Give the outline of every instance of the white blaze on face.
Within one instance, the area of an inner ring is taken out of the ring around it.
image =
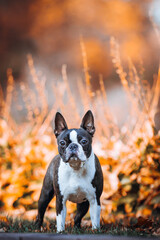
[[[73,129],[70,133],[70,138],[69,136],[70,140],[74,143],[77,143],[78,145],[77,132],[74,130]]]
[[[87,159],[87,158],[83,150],[82,146],[78,143],[77,132],[74,130],[73,129],[70,133],[69,137],[71,142],[77,144],[78,145],[78,149],[77,154],[78,158],[82,161],[86,161]]]

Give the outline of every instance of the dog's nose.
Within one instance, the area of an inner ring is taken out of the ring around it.
[[[78,149],[78,145],[73,143],[69,146],[69,149],[72,151],[76,151]]]

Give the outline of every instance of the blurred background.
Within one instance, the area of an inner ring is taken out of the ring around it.
[[[37,203],[47,166],[57,151],[56,139],[53,135],[53,119],[57,110],[62,112],[67,121],[69,127],[78,127],[82,116],[88,109],[92,109],[96,123],[96,134],[94,140],[94,151],[98,156],[103,169],[105,183],[102,199],[102,214],[104,222],[115,222],[124,215],[130,218],[142,216],[144,217],[157,216],[160,211],[160,131],[160,109],[160,71],[158,75],[159,64],[160,44],[159,30],[160,24],[160,0],[154,0],[54,0],[0,0],[0,208],[4,215],[19,216],[33,220],[37,213]],[[68,210],[69,215],[68,220],[72,221],[76,209],[74,204],[68,203]],[[55,203],[53,200],[49,207],[51,211],[46,212],[48,217],[55,217]]]
[[[4,90],[6,89],[7,77],[6,72],[8,68],[12,68],[14,78],[16,82],[23,81],[30,81],[30,75],[28,69],[27,57],[28,52],[32,55],[36,69],[39,73],[44,75],[47,80],[48,89],[50,89],[50,82],[61,81],[61,69],[63,64],[67,64],[67,70],[70,84],[76,88],[76,83],[83,75],[82,55],[80,45],[80,38],[82,35],[86,49],[90,74],[92,82],[92,87],[93,91],[99,88],[99,74],[102,74],[105,82],[105,88],[109,89],[108,94],[108,100],[110,105],[120,122],[124,120],[118,109],[117,102],[120,97],[122,104],[126,110],[126,100],[122,91],[118,84],[120,82],[113,68],[110,55],[110,37],[113,36],[117,39],[120,45],[121,56],[125,64],[129,57],[138,65],[142,63],[145,70],[143,78],[152,83],[153,79],[153,74],[157,73],[159,61],[159,49],[158,40],[151,19],[158,25],[160,24],[160,13],[159,15],[160,4],[158,0],[145,0],[141,1],[123,0],[113,0],[109,1],[105,0],[76,0],[62,1],[50,0],[23,0],[0,0],[0,82]],[[52,104],[52,93],[48,91],[49,104]]]

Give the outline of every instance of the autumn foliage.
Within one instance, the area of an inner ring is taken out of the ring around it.
[[[28,63],[32,79],[33,88],[21,81],[18,91],[15,86],[11,69],[8,70],[8,83],[6,95],[5,97],[1,89],[0,100],[1,108],[0,117],[0,207],[2,214],[34,218],[36,214],[37,202],[39,196],[43,178],[47,167],[52,158],[57,152],[56,142],[53,132],[52,126],[55,113],[58,109],[63,113],[71,127],[79,126],[81,117],[86,110],[92,109],[96,120],[96,134],[93,147],[100,160],[102,166],[104,177],[104,191],[101,199],[102,205],[102,220],[105,222],[113,222],[125,216],[130,217],[137,217],[141,216],[146,217],[157,215],[160,208],[160,135],[156,130],[154,124],[154,116],[157,110],[157,106],[160,93],[160,71],[155,78],[151,88],[147,82],[143,80],[143,70],[142,65],[138,70],[134,65],[132,61],[128,59],[128,73],[124,70],[119,51],[119,46],[113,37],[111,40],[111,53],[115,69],[120,78],[123,87],[127,96],[131,111],[129,117],[121,129],[118,125],[112,115],[107,102],[107,97],[102,76],[100,76],[99,81],[100,90],[93,92],[91,79],[88,70],[87,56],[83,40],[81,40],[81,45],[83,60],[85,79],[77,81],[77,85],[80,97],[77,102],[72,92],[68,80],[66,66],[62,66],[62,71],[63,81],[56,83],[52,87],[54,102],[52,107],[48,106],[44,79],[40,79],[35,69],[31,55],[28,55]],[[11,111],[13,106],[17,108],[17,114],[21,114],[22,109],[25,111],[25,119],[18,124],[12,116]],[[68,207],[69,219],[72,220],[74,212],[76,208],[75,204],[68,203]],[[22,99],[22,105],[14,106],[19,94]],[[49,208],[56,208],[54,199],[50,204]],[[52,216],[55,216],[53,209],[52,214]]]

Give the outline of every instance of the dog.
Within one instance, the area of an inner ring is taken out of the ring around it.
[[[103,176],[101,166],[97,157],[93,152],[92,147],[92,139],[95,132],[94,119],[92,112],[89,110],[84,116],[81,123],[80,128],[68,129],[65,119],[59,112],[56,113],[55,120],[55,127],[54,132],[57,139],[59,155],[55,156],[48,168],[43,183],[38,203],[38,214],[36,219],[36,223],[40,227],[43,222],[43,218],[47,207],[52,198],[56,195],[56,211],[57,233],[61,232],[65,230],[66,206],[66,201],[68,200],[77,204],[77,212],[74,221],[74,226],[80,228],[82,218],[87,212],[90,205],[90,214],[92,225],[92,229],[100,229],[100,211],[101,213],[100,199],[103,189]]]

